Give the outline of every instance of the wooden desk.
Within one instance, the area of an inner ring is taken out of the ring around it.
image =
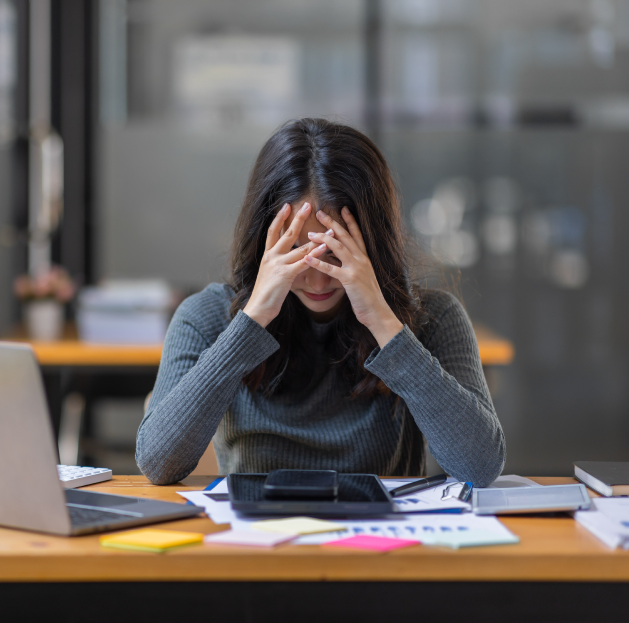
[[[9,335],[4,339],[30,343],[42,367],[159,367],[162,351],[162,344],[148,345],[110,345],[90,344],[83,342],[78,339],[76,326],[69,323],[65,329],[63,339],[52,342],[40,342],[29,340],[22,327],[17,327],[13,333]]]
[[[223,612],[224,617],[217,620],[379,621],[384,614],[402,616],[415,612],[437,617],[441,621],[460,621],[461,615],[474,621],[476,612],[486,621],[541,621],[586,620],[584,612],[596,613],[596,621],[614,621],[625,606],[629,577],[629,552],[611,551],[568,516],[502,518],[505,525],[522,539],[518,545],[453,550],[421,546],[380,554],[368,552],[332,551],[316,546],[284,545],[272,550],[200,545],[160,554],[113,550],[100,547],[97,536],[63,538],[0,528],[0,595],[22,600],[33,612],[52,613],[46,597],[63,595],[77,604],[100,603],[91,621],[126,620],[118,608],[120,598],[141,600],[149,621],[173,620],[183,610],[187,615]],[[177,490],[203,488],[212,477],[190,477],[185,484],[157,488],[138,476],[117,476],[111,482],[90,486],[91,490],[184,503]],[[163,528],[209,533],[225,529],[204,517],[162,524]],[[538,478],[543,485],[575,482],[569,478]]]
[[[76,336],[76,328],[68,326],[64,339],[51,343],[29,341],[34,349],[40,364],[45,367],[85,367],[89,366],[100,367],[121,367],[132,366],[157,367],[160,361],[162,349],[161,345],[103,345],[89,344],[79,341]],[[497,335],[483,325],[475,324],[474,329],[477,337],[482,366],[501,366],[510,364],[514,357],[514,348],[511,342]],[[21,341],[27,341],[23,333],[19,331],[7,338]]]
[[[97,536],[66,538],[0,529],[0,581],[171,580],[346,580],[513,581],[629,581],[629,552],[611,551],[568,516],[557,517],[503,517],[504,524],[522,539],[519,545],[471,548],[458,551],[424,546],[396,551],[385,555],[331,551],[315,546],[284,545],[269,551],[223,546],[195,546],[159,555],[111,550],[100,547]],[[142,476],[116,476],[111,482],[90,486],[90,490],[152,498],[181,503],[186,501],[175,491],[201,489],[211,477],[190,477],[189,484],[161,487],[152,485]],[[217,526],[207,518],[195,518],[163,525],[168,528],[207,533],[223,530],[227,526]],[[574,483],[571,478],[538,478],[542,484]]]

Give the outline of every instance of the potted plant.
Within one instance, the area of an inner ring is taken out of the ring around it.
[[[38,341],[54,341],[62,337],[64,322],[64,305],[72,299],[76,291],[76,286],[66,270],[58,266],[52,266],[49,270],[36,277],[25,275],[19,276],[14,283],[14,291],[18,299],[24,303],[24,318],[28,334],[31,339]]]

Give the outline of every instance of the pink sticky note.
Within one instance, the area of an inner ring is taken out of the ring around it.
[[[396,549],[421,544],[417,541],[369,535],[358,535],[351,537],[342,539],[326,543],[324,546],[357,549],[371,550],[375,551],[384,552],[390,551]]]

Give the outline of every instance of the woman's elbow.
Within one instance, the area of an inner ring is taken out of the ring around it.
[[[493,451],[487,452],[486,456],[479,463],[474,471],[471,481],[473,482],[474,487],[480,488],[488,486],[496,480],[502,472],[506,461],[506,445],[503,433],[500,431],[499,437]]]
[[[138,466],[143,475],[147,477],[152,484],[157,485],[169,485],[177,482],[188,475],[190,470],[184,473],[168,465],[168,461],[143,447],[138,440],[135,458]],[[180,473],[173,473],[176,471]]]

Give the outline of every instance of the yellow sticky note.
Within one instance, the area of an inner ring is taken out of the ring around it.
[[[111,535],[100,537],[100,544],[105,547],[154,552],[159,553],[171,548],[203,542],[204,535],[200,533],[195,533],[154,529],[142,529]]]
[[[296,517],[274,520],[265,520],[256,522],[250,525],[253,528],[264,531],[299,535],[345,530],[344,526],[330,521],[304,517]]]

